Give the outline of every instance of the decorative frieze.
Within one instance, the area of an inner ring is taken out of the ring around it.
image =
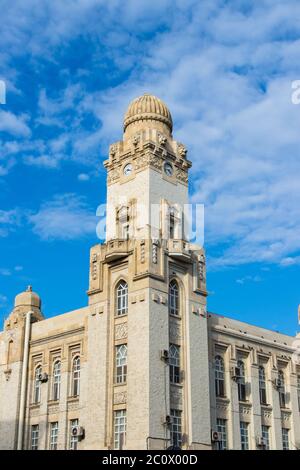
[[[170,342],[175,342],[175,343],[181,340],[181,326],[179,322],[174,319],[170,319],[169,334],[170,338]]]
[[[172,387],[171,385],[170,393],[170,397],[171,405],[176,407],[177,406],[182,406],[183,400],[183,392],[182,388],[176,387]]]
[[[127,402],[127,391],[119,391],[115,393],[114,392],[114,396],[113,400],[115,405],[122,404]]]
[[[127,338],[128,332],[128,326],[127,322],[125,322],[123,323],[117,324],[115,327],[115,340],[118,340]]]

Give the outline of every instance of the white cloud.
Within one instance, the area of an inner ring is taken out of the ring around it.
[[[0,294],[0,307],[3,307],[7,305],[7,302],[8,300],[6,296],[2,294]]]
[[[247,276],[237,279],[236,278],[236,283],[243,285],[244,284],[247,282],[253,282],[258,283],[256,282],[261,282],[262,280],[260,276],[253,276],[247,275]]]
[[[78,180],[81,181],[89,181],[90,177],[88,174],[84,173],[80,173],[79,175],[78,173]]]
[[[63,194],[55,196],[52,200],[41,205],[37,213],[28,216],[28,220],[32,225],[34,233],[38,235],[43,240],[50,240],[57,239],[66,240],[75,239],[95,233],[97,220],[92,210],[88,207],[83,198],[79,197],[74,194]]]
[[[300,78],[300,70],[298,57],[300,28],[299,22],[300,4],[295,0],[286,1],[266,0],[260,2],[184,1],[154,0],[150,3],[131,0],[125,3],[120,1],[105,2],[79,0],[75,2],[48,1],[47,15],[37,7],[37,0],[28,0],[26,6],[20,1],[4,11],[2,42],[12,56],[21,54],[24,42],[33,56],[60,62],[54,51],[84,30],[85,36],[95,47],[92,63],[95,77],[109,56],[110,78],[121,77],[117,86],[91,93],[84,85],[90,70],[81,69],[76,77],[69,77],[64,89],[55,92],[50,88],[41,90],[36,125],[56,128],[56,135],[23,160],[50,168],[67,158],[98,168],[100,150],[105,154],[109,143],[121,137],[123,115],[131,99],[145,91],[156,94],[165,100],[172,112],[175,127],[174,137],[188,145],[189,157],[192,161],[193,200],[206,205],[206,241],[211,255],[210,266],[218,267],[253,262],[276,263],[285,266],[297,263],[300,250],[300,190],[299,179],[300,107],[291,104],[291,82]],[[85,118],[93,116],[93,125],[85,126]],[[31,11],[37,11],[33,27]],[[38,215],[46,215],[46,209],[42,207]],[[213,256],[215,246],[219,256]],[[8,168],[3,164],[3,173]]]
[[[9,111],[0,111],[0,131],[8,133],[15,136],[24,137],[28,137],[31,133],[30,129],[27,124],[28,116],[24,115],[17,116]]]
[[[14,270],[18,272],[22,271],[23,270],[23,266],[19,265],[18,265],[14,267]]]
[[[0,275],[5,276],[11,276],[12,273],[10,272],[12,271],[6,268],[0,268]]]
[[[33,166],[41,167],[45,168],[52,169],[58,168],[60,159],[61,159],[60,155],[54,155],[56,156],[50,155],[44,155],[34,156],[30,155],[24,156],[24,162],[26,165]]]
[[[6,210],[1,210],[0,208],[0,237],[4,237],[8,235],[11,231],[15,231],[16,229],[20,224],[21,218],[21,214],[19,210],[18,209]]]

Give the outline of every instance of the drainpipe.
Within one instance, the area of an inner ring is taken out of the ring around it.
[[[23,357],[22,372],[21,381],[20,404],[19,412],[18,435],[17,450],[22,450],[23,445],[24,427],[24,423],[26,403],[27,374],[28,366],[29,346],[30,334],[31,316],[33,312],[29,310],[26,314],[25,332],[24,341]]]

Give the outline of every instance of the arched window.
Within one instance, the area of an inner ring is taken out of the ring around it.
[[[245,401],[246,399],[246,390],[245,371],[245,366],[243,361],[241,360],[240,359],[237,363],[238,373],[237,381],[238,387],[238,397],[240,401]]]
[[[180,308],[179,301],[179,289],[178,284],[176,280],[172,280],[169,285],[169,313],[173,315],[179,315],[179,306]]]
[[[285,393],[285,381],[284,372],[283,370],[279,370],[278,375],[278,387],[280,406],[281,408],[285,408],[286,404]]]
[[[53,369],[53,400],[59,400],[60,396],[61,373],[61,363],[58,359],[54,364]]]
[[[171,344],[169,350],[169,362],[170,378],[170,382],[172,383],[176,383],[176,384],[180,383],[180,347],[177,345]]]
[[[117,307],[116,312],[118,316],[121,315],[127,314],[128,310],[128,287],[127,283],[123,280],[121,280],[118,284],[116,291],[116,299]]]
[[[72,368],[72,396],[78,396],[80,391],[80,358],[81,357],[77,356],[73,359]]]
[[[259,385],[260,403],[263,404],[267,404],[266,384],[265,369],[265,367],[261,365],[260,367],[259,365]]]
[[[216,396],[219,397],[224,397],[225,395],[225,381],[224,366],[224,362],[223,358],[219,355],[218,354],[215,358],[215,386]]]
[[[34,403],[39,403],[41,398],[41,382],[42,366],[40,365],[38,365],[35,370],[34,381],[34,395],[33,399]]]
[[[116,383],[124,383],[126,382],[127,374],[127,345],[125,344],[121,344],[123,345],[116,346],[115,354],[115,367],[116,379]]]

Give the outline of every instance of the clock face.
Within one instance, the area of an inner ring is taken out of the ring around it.
[[[126,164],[123,170],[124,175],[127,176],[131,174],[132,172],[132,165],[133,164],[129,163],[127,164]]]
[[[172,176],[173,174],[173,167],[171,163],[167,162],[164,165],[164,170],[166,175],[168,176]]]

